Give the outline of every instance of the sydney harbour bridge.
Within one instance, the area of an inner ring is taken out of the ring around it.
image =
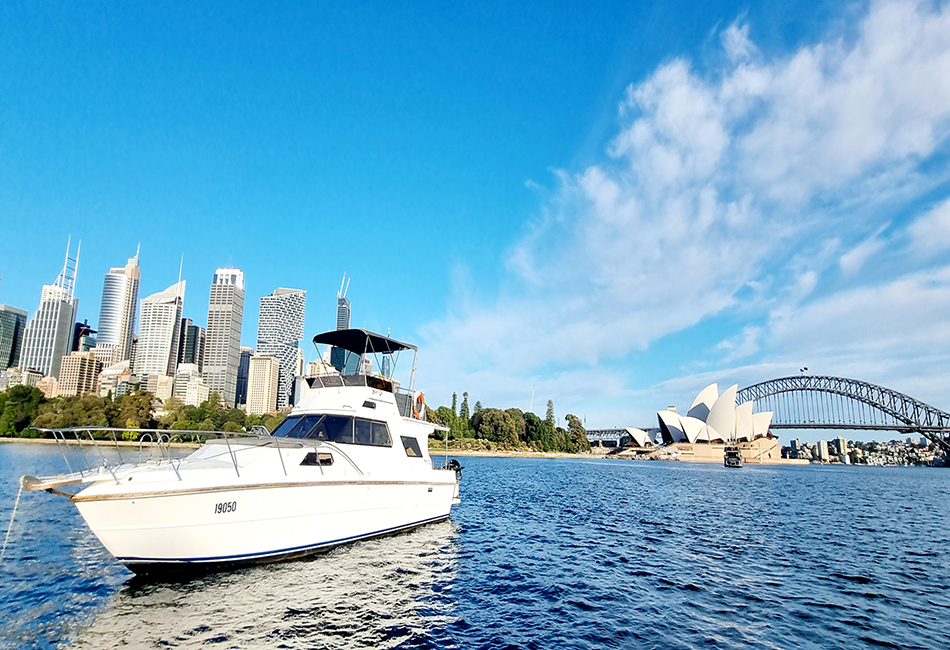
[[[897,391],[859,380],[828,376],[801,375],[774,379],[749,386],[740,390],[737,395],[737,404],[753,400],[755,412],[773,411],[771,429],[874,430],[921,434],[946,452],[950,452],[950,414]]]
[[[950,414],[897,391],[859,380],[829,376],[806,375],[802,374],[764,381],[741,389],[737,394],[736,403],[754,402],[754,412],[773,411],[770,429],[815,430],[890,431],[902,434],[918,434],[924,436],[946,453],[950,454]],[[618,441],[625,430],[604,430],[590,433],[589,438]]]

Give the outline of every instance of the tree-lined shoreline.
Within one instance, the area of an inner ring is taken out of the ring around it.
[[[44,429],[89,426],[176,431],[190,430],[240,432],[262,425],[272,432],[287,415],[287,411],[250,417],[241,409],[224,407],[217,392],[199,406],[186,405],[176,398],[168,398],[156,412],[157,399],[145,389],[117,397],[88,395],[47,399],[36,387],[16,386],[0,393],[0,438],[40,438],[49,436],[33,427]],[[498,451],[550,453],[585,453],[591,449],[581,420],[572,414],[565,415],[567,429],[557,426],[553,401],[548,400],[545,418],[516,408],[484,408],[479,401],[470,411],[468,393],[464,392],[461,406],[454,392],[451,406],[426,407],[426,420],[446,428],[447,432],[437,431],[429,438],[432,448],[443,448],[448,436],[449,451],[466,452]],[[127,438],[134,439],[138,434],[130,433]]]

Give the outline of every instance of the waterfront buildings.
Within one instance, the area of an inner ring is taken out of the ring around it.
[[[100,397],[111,397],[113,399],[120,396],[130,394],[132,391],[133,376],[131,372],[131,364],[129,360],[125,360],[116,363],[102,370],[99,375],[97,387],[97,392]]]
[[[205,328],[194,325],[190,318],[181,318],[179,350],[177,364],[195,364],[199,373],[203,373],[204,360],[206,341],[206,332]]]
[[[186,405],[198,406],[208,399],[210,392],[209,388],[201,376],[198,365],[194,363],[184,363],[179,365],[175,375],[173,396]]]
[[[31,370],[39,373],[40,378],[47,375],[56,376],[59,372],[62,358],[70,352],[78,308],[78,300],[74,295],[74,291],[79,255],[79,247],[77,247],[76,259],[70,258],[68,243],[64,265],[55,282],[42,288],[40,304],[26,330],[18,367],[23,371]]]
[[[294,378],[301,373],[299,368],[301,352],[299,346],[304,334],[304,321],[306,305],[306,291],[294,289],[278,288],[269,296],[261,297],[256,351],[258,355],[274,357],[279,361],[280,367],[276,407],[281,408],[292,404]]]
[[[137,249],[136,256],[129,258],[125,267],[112,267],[104,278],[98,327],[96,356],[102,361],[111,360],[109,365],[132,358],[132,339],[134,333],[140,281],[139,254]]]
[[[211,390],[216,391],[229,406],[234,406],[237,402],[237,377],[240,360],[240,342],[244,303],[244,279],[242,270],[234,268],[218,268],[214,275],[210,291],[204,371],[205,378]]]
[[[149,296],[142,301],[139,335],[134,366],[135,373],[143,380],[148,376],[153,374],[167,376],[173,374],[177,363],[178,355],[179,333],[186,281],[180,281],[162,292]]]
[[[255,354],[254,348],[241,346],[240,350],[240,358],[238,370],[235,402],[235,406],[246,405],[247,401],[249,370],[250,358]]]
[[[97,382],[102,368],[101,363],[91,351],[75,351],[62,359],[58,380],[58,396],[78,396],[96,392]]]
[[[247,414],[252,415],[261,415],[275,410],[277,401],[280,367],[280,362],[276,357],[256,355],[250,358],[247,403]]]
[[[27,325],[28,315],[26,311],[10,306],[0,304],[0,371],[18,365],[25,330]]]
[[[152,395],[163,402],[167,401],[173,395],[174,382],[174,378],[170,376],[159,374],[150,374],[147,378],[147,382],[145,382],[146,388]]]

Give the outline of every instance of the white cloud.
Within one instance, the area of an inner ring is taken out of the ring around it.
[[[865,263],[883,249],[887,242],[881,238],[881,234],[885,231],[889,224],[886,224],[880,228],[870,237],[864,240],[850,250],[841,255],[839,259],[839,265],[843,273],[847,276],[853,276],[864,267]]]
[[[917,252],[924,254],[932,254],[947,250],[950,246],[950,200],[946,200],[935,207],[929,212],[918,219],[910,226],[909,231],[913,246]]]
[[[544,376],[549,394],[585,399],[570,381],[598,377],[597,364],[616,359],[727,310],[765,308],[775,300],[770,334],[748,329],[731,343],[734,361],[769,343],[792,346],[797,319],[806,318],[812,348],[827,339],[810,307],[800,308],[820,286],[822,270],[836,263],[844,273],[855,273],[882,246],[878,234],[842,255],[839,234],[869,233],[882,225],[871,206],[911,199],[935,182],[920,164],[946,144],[950,113],[950,12],[943,7],[901,1],[876,3],[851,33],[836,34],[783,58],[768,60],[754,47],[748,25],[733,24],[722,33],[726,68],[698,73],[687,59],[674,59],[628,90],[620,107],[618,132],[602,162],[578,173],[558,172],[560,190],[506,256],[507,281],[496,300],[470,303],[463,311],[427,325],[422,332],[428,356],[440,361],[427,377],[448,392],[464,383],[490,401],[505,403],[510,391]],[[610,372],[605,393],[631,400],[631,373]],[[894,345],[900,342],[902,323],[881,314],[877,335]],[[950,217],[919,221],[913,237],[927,237],[927,228],[940,230]],[[769,295],[739,298],[748,285],[768,286]],[[829,314],[845,306],[828,304]]]

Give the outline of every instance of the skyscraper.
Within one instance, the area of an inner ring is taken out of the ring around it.
[[[142,301],[138,343],[136,349],[135,372],[143,382],[149,375],[155,374],[165,376],[173,375],[177,364],[178,355],[179,333],[186,281],[181,281],[162,292],[149,296]]]
[[[244,301],[244,285],[243,272],[235,268],[220,268],[215,271],[210,291],[204,374],[211,391],[218,392],[221,398],[230,406],[236,405],[237,372],[240,360],[240,343]]]
[[[350,325],[351,305],[350,301],[346,298],[349,284],[344,273],[343,281],[337,296],[337,316],[336,329],[339,330],[349,329]],[[343,373],[346,359],[346,351],[341,348],[333,348],[331,351],[331,365],[336,368],[339,372]]]
[[[276,403],[278,409],[287,406],[292,403],[294,378],[298,373],[299,342],[303,339],[306,302],[306,290],[278,288],[269,296],[262,297],[260,303],[257,344],[257,354],[278,359],[280,368]]]
[[[18,364],[27,321],[27,312],[14,307],[0,304],[0,371]]]
[[[69,242],[64,265],[54,284],[43,286],[40,304],[26,330],[19,362],[20,370],[34,370],[45,375],[58,376],[62,358],[70,351],[78,307],[78,299],[74,297],[74,290],[81,244],[77,248],[75,259],[69,257]]]
[[[103,352],[108,348],[114,349],[113,362],[123,361],[131,358],[131,345],[134,331],[140,281],[139,254],[138,249],[136,255],[128,260],[126,266],[111,268],[104,278],[97,339],[97,355],[108,356]]]
[[[251,357],[253,357],[255,352],[253,348],[241,346],[240,351],[240,357],[237,378],[235,402],[235,406],[239,405],[246,404],[247,400],[249,373],[249,366]]]
[[[279,360],[272,356],[251,356],[249,367],[248,391],[247,400],[247,415],[258,415],[268,413],[274,410],[277,400],[280,369]]]
[[[200,375],[203,371],[206,340],[206,333],[205,328],[194,325],[190,318],[182,318],[180,330],[180,338],[178,358],[178,364],[193,364],[197,366],[197,371]]]

